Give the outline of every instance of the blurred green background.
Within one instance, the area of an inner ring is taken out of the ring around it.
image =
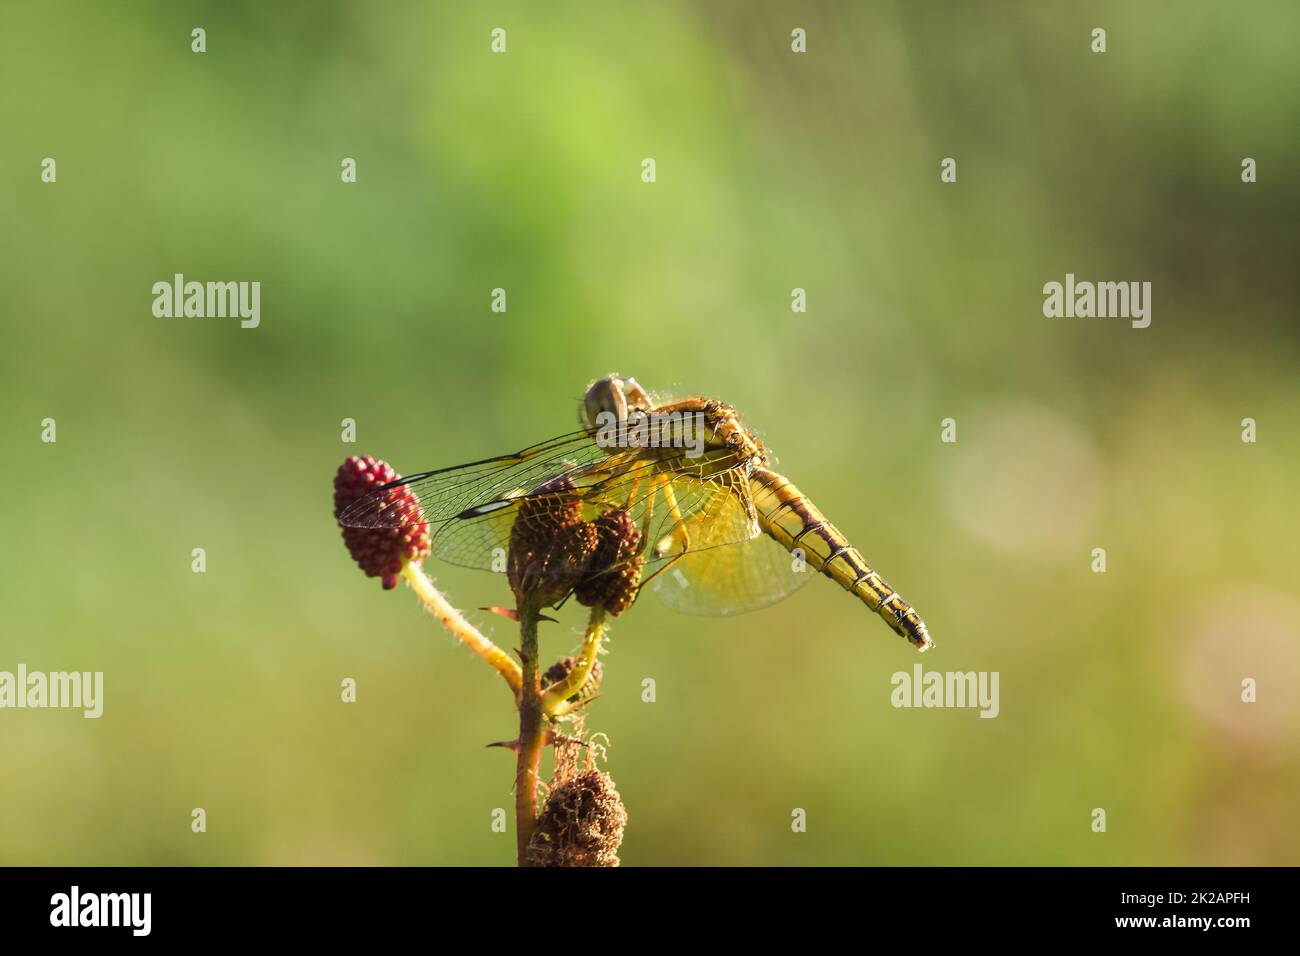
[[[500,680],[431,621],[405,588],[386,594],[350,562],[331,516],[331,476],[346,455],[374,453],[407,473],[506,452],[571,429],[584,385],[615,370],[664,393],[708,393],[738,405],[794,479],[925,616],[939,647],[920,658],[862,606],[822,579],[776,607],[731,620],[681,617],[648,598],[616,623],[590,728],[610,735],[609,768],[629,809],[624,864],[1299,864],[1300,543],[1297,539],[1300,84],[1295,3],[1139,3],[400,3],[6,3],[0,15],[0,370],[5,493],[0,499],[0,670],[104,670],[105,716],[63,711],[0,711],[0,863],[23,864],[512,864],[513,835],[491,832],[492,808],[511,806],[512,758],[483,744],[513,736],[513,712]],[[999,671],[1002,714],[891,708],[890,676],[920,660],[927,669]],[[262,282],[262,324],[152,316],[152,284],[174,275]],[[1070,272],[1082,279],[1152,281],[1153,322],[1044,318],[1042,287]],[[503,577],[429,564],[461,607],[509,603]],[[543,636],[548,658],[575,648],[583,617],[570,606]],[[499,642],[515,646],[508,622],[474,611]],[[958,159],[958,183],[939,182],[941,158]],[[1240,182],[1242,157],[1258,160],[1258,184]],[[489,52],[491,28],[507,29],[507,54]],[[341,158],[357,159],[358,183],[340,183]],[[339,702],[342,678],[358,680],[357,704]],[[1089,52],[1095,26],[1108,29],[1108,53]],[[1108,573],[1091,573],[1092,548],[1108,549]],[[1258,680],[1258,703],[1240,702],[1242,678]],[[208,833],[190,832],[191,808],[207,810]],[[792,28],[807,29],[808,53],[790,52]],[[358,443],[340,442],[342,418],[358,421]],[[1242,418],[1258,420],[1258,443],[1240,441]],[[808,313],[790,311],[792,288],[807,289]],[[57,444],[39,441],[43,418],[57,419]],[[58,183],[39,181],[45,156],[57,159]],[[190,573],[194,547],[207,549],[207,574]],[[193,27],[207,29],[207,53],[190,52]],[[495,287],[507,289],[508,313],[488,308]],[[640,181],[642,158],[657,160],[657,183]],[[946,417],[958,420],[958,442],[939,442]],[[807,833],[791,832],[791,809],[807,810]],[[1107,833],[1090,830],[1094,807],[1108,812]]]

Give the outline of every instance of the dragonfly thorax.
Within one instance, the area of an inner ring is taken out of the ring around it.
[[[594,429],[612,424],[623,426],[631,419],[647,415],[674,416],[689,416],[699,423],[698,436],[703,450],[726,451],[758,467],[765,467],[768,462],[766,449],[754,433],[744,426],[736,409],[725,402],[701,396],[693,397],[656,407],[650,397],[634,378],[612,374],[594,382],[587,388],[580,411],[580,419],[585,428]]]

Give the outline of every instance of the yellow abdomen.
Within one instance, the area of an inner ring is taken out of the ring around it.
[[[933,646],[925,624],[912,606],[888,585],[805,495],[783,476],[763,468],[756,468],[751,473],[751,490],[762,530],[792,553],[800,554],[810,567],[830,577],[880,615],[892,629],[923,651]]]

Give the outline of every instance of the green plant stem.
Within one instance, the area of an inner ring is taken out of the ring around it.
[[[568,698],[580,692],[587,682],[595,665],[603,638],[607,630],[605,609],[599,604],[592,607],[582,648],[576,665],[565,679],[545,689],[542,695],[542,705],[545,713],[552,716],[561,716],[571,711],[575,705],[569,705]]]
[[[519,729],[515,786],[516,802],[517,858],[519,867],[527,866],[527,849],[536,827],[538,814],[537,793],[541,755],[545,743],[546,729],[540,685],[539,655],[537,630],[539,610],[532,601],[521,601],[518,606],[521,634],[522,687],[519,702]]]
[[[520,694],[522,679],[520,666],[503,651],[474,627],[457,609],[453,607],[431,582],[418,563],[408,561],[403,564],[402,574],[410,587],[439,621],[463,643],[481,657],[501,675],[517,698]]]

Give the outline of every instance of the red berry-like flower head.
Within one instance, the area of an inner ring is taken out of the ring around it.
[[[408,488],[399,486],[377,493],[376,489],[401,477],[386,462],[367,456],[351,456],[340,466],[334,482],[335,519],[360,514],[383,515],[383,520],[349,522],[340,522],[345,543],[351,555],[368,576],[381,577],[386,590],[396,586],[405,561],[421,562],[431,552],[427,524],[423,519],[418,500]],[[356,506],[363,500],[367,501],[366,506]]]

